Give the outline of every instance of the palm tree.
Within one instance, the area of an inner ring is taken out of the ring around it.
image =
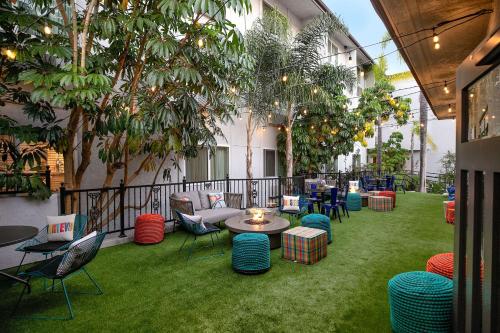
[[[419,170],[420,186],[420,192],[426,192],[426,169],[427,163],[426,159],[427,137],[427,115],[428,105],[422,92],[421,92],[419,97],[420,113],[420,166]]]
[[[415,136],[420,136],[420,122],[418,121],[413,121],[411,130],[410,151],[410,174],[412,175],[415,173],[414,168],[414,140]],[[429,146],[430,146],[432,151],[436,151],[437,147],[436,143],[433,140],[431,136],[427,134],[426,141]]]

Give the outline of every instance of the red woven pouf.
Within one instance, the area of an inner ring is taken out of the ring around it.
[[[442,253],[433,256],[427,261],[426,270],[429,272],[435,273],[441,275],[450,279],[453,279],[453,253]]]
[[[395,208],[396,202],[396,192],[390,191],[380,191],[378,195],[380,196],[391,197],[392,199],[393,208]]]
[[[135,223],[134,242],[142,244],[155,244],[161,242],[164,238],[164,217],[158,214],[145,214],[137,217]]]
[[[450,224],[454,224],[455,220],[455,202],[453,201],[449,202],[448,201],[446,212],[446,222]]]

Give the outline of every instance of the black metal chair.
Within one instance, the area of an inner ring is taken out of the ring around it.
[[[211,224],[207,224],[202,228],[201,224],[190,220],[184,217],[180,211],[175,210],[177,216],[179,220],[180,224],[187,233],[186,237],[178,251],[180,252],[183,250],[184,246],[189,238],[193,236],[193,240],[188,250],[188,256],[187,260],[189,260],[192,256],[196,241],[200,237],[206,235],[210,235],[211,238],[212,248],[215,248],[215,243],[213,237],[214,233],[218,242],[219,240],[218,234],[220,233],[221,229]],[[224,250],[221,244],[221,252],[215,255],[224,255]]]
[[[101,246],[106,233],[99,233],[95,236],[73,244],[69,248],[64,254],[52,257],[39,263],[19,274],[22,277],[26,277],[26,281],[29,283],[31,278],[36,277],[41,277],[47,279],[52,280],[51,292],[54,292],[55,282],[60,281],[65,298],[69,314],[67,317],[32,316],[27,318],[38,319],[53,319],[66,320],[74,318],[74,314],[66,286],[65,282],[69,277],[81,272],[85,273],[97,290],[97,295],[103,294],[103,292],[93,277],[88,272],[84,267],[95,258]],[[17,302],[12,313],[14,316],[17,311],[28,286],[25,285]]]
[[[81,215],[76,215],[75,219],[74,228],[73,241],[48,241],[48,225],[44,228],[33,238],[23,243],[15,249],[17,251],[24,252],[23,258],[17,268],[16,274],[18,273],[23,263],[25,258],[28,253],[38,253],[44,255],[46,260],[49,255],[53,256],[54,253],[67,250],[71,243],[83,237],[85,234],[87,222],[87,216]]]

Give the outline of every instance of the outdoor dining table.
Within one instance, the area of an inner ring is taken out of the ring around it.
[[[18,225],[14,226],[11,226],[0,226],[0,248],[19,243],[32,238],[38,234],[38,228],[31,226]],[[26,285],[28,289],[28,294],[30,291],[30,286],[27,281],[16,276],[11,275],[0,270],[0,275],[12,280],[22,283]]]

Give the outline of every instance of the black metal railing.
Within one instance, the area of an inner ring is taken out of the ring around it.
[[[30,193],[30,177],[36,176],[40,178],[44,185],[50,190],[51,186],[51,171],[49,166],[46,166],[45,170],[41,171],[26,172],[20,173],[0,172],[0,194],[19,194]]]
[[[133,228],[137,216],[148,213],[161,214],[167,223],[173,221],[169,198],[174,192],[181,192],[203,190],[209,190],[243,194],[242,208],[251,207],[264,207],[273,202],[278,203],[282,195],[289,194],[303,194],[305,190],[305,177],[301,176],[291,177],[257,178],[251,179],[231,179],[227,177],[221,180],[212,180],[188,182],[184,178],[182,182],[174,183],[142,185],[125,185],[122,181],[119,186],[102,188],[84,189],[68,189],[62,184],[60,190],[60,214],[67,214],[75,213],[88,216],[88,230],[100,229],[111,233],[119,232],[123,237],[125,231]]]

